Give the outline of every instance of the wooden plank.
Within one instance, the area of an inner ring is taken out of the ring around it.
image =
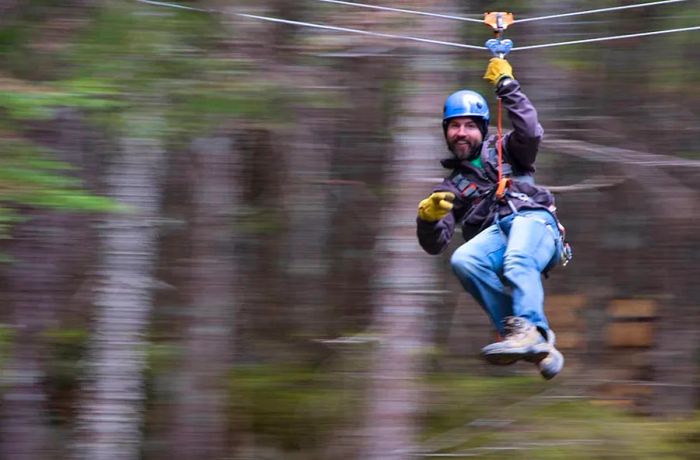
[[[615,319],[634,318],[652,318],[656,316],[657,308],[656,302],[651,299],[615,299],[608,305],[608,312],[611,317]]]
[[[552,328],[556,331],[563,329],[577,329],[581,328],[582,324],[578,314],[578,311],[570,309],[560,309],[554,308],[547,311],[546,312],[548,320]]]
[[[573,332],[565,330],[561,332],[554,328],[556,335],[556,347],[562,350],[581,349],[585,347],[585,341],[583,336],[581,333]]]
[[[653,323],[647,322],[623,322],[619,323],[612,323],[607,326],[605,334],[605,343],[611,347],[651,347],[653,344]]]
[[[584,307],[587,302],[587,297],[581,294],[554,294],[546,296],[545,305],[546,311],[563,310],[578,310]]]
[[[584,295],[576,294],[568,294],[564,295],[561,294],[557,295],[550,295],[546,297],[545,311],[553,330],[559,334],[563,330],[579,330],[583,329],[584,325],[579,316],[579,312],[586,304],[588,299]]]

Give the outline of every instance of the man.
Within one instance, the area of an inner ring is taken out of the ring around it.
[[[452,269],[463,286],[483,307],[503,340],[486,346],[482,350],[482,356],[492,364],[511,364],[519,360],[536,363],[542,376],[549,380],[561,371],[565,359],[554,346],[555,336],[549,327],[544,311],[544,295],[541,276],[555,266],[565,252],[560,226],[555,214],[554,198],[547,189],[534,185],[534,164],[543,132],[538,120],[536,111],[514,78],[510,64],[504,59],[492,58],[483,77],[496,87],[496,92],[509,116],[514,130],[502,137],[502,162],[498,160],[497,136],[487,136],[490,115],[487,103],[479,94],[464,89],[447,97],[443,115],[443,132],[452,157],[441,161],[451,172],[429,197],[419,203],[417,232],[420,244],[428,254],[438,254],[447,247],[457,225],[461,226],[465,243],[455,251],[451,258]],[[500,168],[503,181],[498,191]]]

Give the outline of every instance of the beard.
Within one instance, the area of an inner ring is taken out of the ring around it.
[[[453,155],[461,160],[471,160],[475,159],[478,155],[480,151],[480,145],[469,145],[469,150],[465,151],[457,145],[457,141],[451,142],[447,141],[448,148]]]

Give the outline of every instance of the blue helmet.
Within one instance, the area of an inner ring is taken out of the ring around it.
[[[457,117],[474,117],[482,120],[481,129],[483,135],[485,135],[490,119],[490,114],[487,102],[481,95],[473,91],[467,90],[461,90],[450,95],[445,101],[443,113],[443,129],[446,129],[447,123],[449,119]]]

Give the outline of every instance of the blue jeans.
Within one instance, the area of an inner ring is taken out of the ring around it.
[[[503,319],[511,315],[525,318],[541,329],[548,329],[548,323],[544,311],[544,292],[542,284],[541,273],[554,267],[559,260],[561,253],[560,235],[555,218],[546,210],[521,210],[516,214],[512,214],[498,220],[455,251],[451,258],[452,269],[463,286],[479,303],[485,310],[499,333],[503,335]]]

